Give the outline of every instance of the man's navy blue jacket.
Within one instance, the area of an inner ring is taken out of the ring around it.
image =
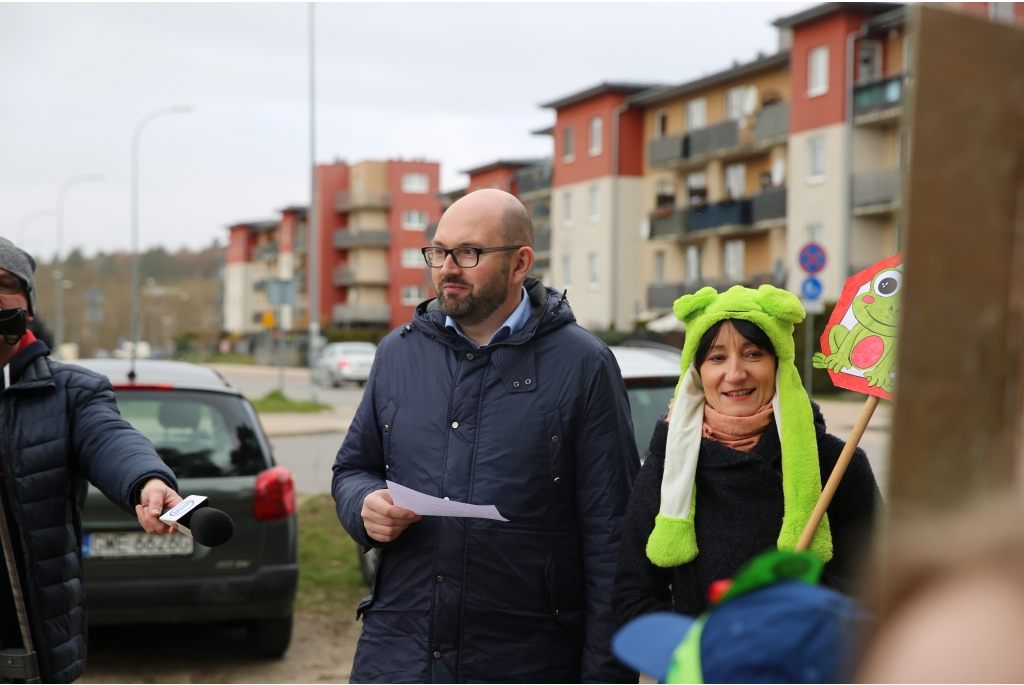
[[[418,306],[413,322],[390,333],[379,346],[365,394],[334,464],[333,491],[341,523],[359,544],[383,548],[370,596],[359,606],[364,622],[352,673],[352,682],[636,682],[636,675],[617,663],[609,650],[615,627],[610,601],[615,562],[632,483],[639,466],[627,396],[617,363],[607,346],[577,325],[566,300],[531,277],[526,284],[533,310],[526,324],[509,338],[479,350],[448,329],[435,299]],[[433,496],[475,504],[493,504],[509,522],[478,519],[425,517],[408,528],[394,541],[385,545],[368,537],[361,518],[362,501],[372,491],[384,488],[386,479]]]

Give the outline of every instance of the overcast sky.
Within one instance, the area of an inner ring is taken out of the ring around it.
[[[274,217],[276,208],[307,202],[309,188],[307,4],[90,4],[0,3],[0,235],[16,239],[20,222],[29,212],[53,208],[60,185],[77,174],[99,172],[104,180],[75,186],[66,196],[65,247],[83,246],[87,253],[129,248],[130,240],[130,140],[134,126],[147,112],[166,105],[189,104],[194,113],[160,118],[147,128],[141,144],[141,246],[200,247],[225,236],[227,223]],[[814,3],[504,4],[317,4],[317,161],[424,157],[441,162],[443,188],[459,187],[467,179],[459,170],[500,158],[549,155],[551,139],[528,132],[552,123],[553,114],[537,105],[607,80],[678,84],[776,50],[776,32],[769,22]],[[55,247],[54,220],[43,217],[24,226],[24,246],[35,254],[51,256]]]

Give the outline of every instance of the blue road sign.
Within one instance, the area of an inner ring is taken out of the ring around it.
[[[811,276],[804,279],[801,286],[801,295],[806,300],[816,300],[820,298],[823,288],[821,282],[816,278]]]
[[[826,266],[826,254],[822,246],[816,243],[809,243],[801,249],[799,256],[799,261],[801,266],[807,273],[814,274],[818,273]]]

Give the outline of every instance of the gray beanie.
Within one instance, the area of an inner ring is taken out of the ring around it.
[[[29,304],[28,313],[34,315],[34,311],[36,299],[36,291],[33,274],[36,268],[36,263],[33,257],[23,250],[14,245],[10,240],[0,237],[0,268],[18,277],[24,284]]]

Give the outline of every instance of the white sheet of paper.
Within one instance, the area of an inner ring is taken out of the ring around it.
[[[481,518],[502,521],[509,521],[501,516],[494,505],[474,505],[447,500],[427,495],[390,481],[386,481],[394,505],[424,516],[435,516]]]

